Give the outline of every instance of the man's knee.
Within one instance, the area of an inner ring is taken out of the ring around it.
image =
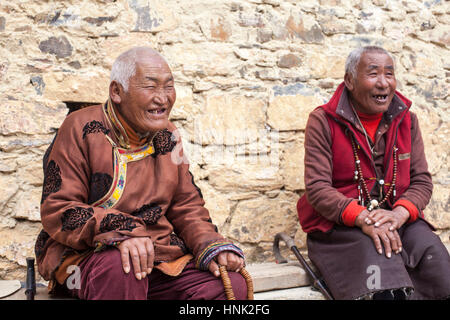
[[[119,250],[112,248],[101,252],[93,254],[83,266],[82,275],[82,287],[81,294],[83,299],[110,299],[114,300],[119,299],[146,299],[148,287],[148,283],[147,279],[137,280],[134,274],[133,267],[128,274],[123,271],[121,256]]]
[[[91,275],[95,277],[102,276],[107,276],[116,279],[122,279],[125,274],[123,270],[121,258],[120,251],[114,248],[111,248],[98,253],[94,253],[91,259],[90,263],[88,263]]]

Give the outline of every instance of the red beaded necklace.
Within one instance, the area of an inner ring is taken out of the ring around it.
[[[351,137],[351,142],[355,161],[355,165],[356,169],[354,173],[354,180],[358,182],[358,187],[359,201],[363,207],[366,197],[368,201],[367,209],[369,212],[380,207],[390,197],[391,193],[395,199],[396,193],[395,186],[397,175],[397,152],[398,148],[394,145],[393,152],[393,178],[389,188],[383,199],[379,202],[375,199],[371,198],[367,185],[363,176],[359,158],[357,152],[356,144],[353,137]],[[383,191],[384,180],[380,179],[378,182],[380,185],[380,195],[382,195]]]

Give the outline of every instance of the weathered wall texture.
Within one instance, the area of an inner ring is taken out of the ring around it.
[[[192,0],[106,0],[56,1],[0,0],[0,279],[24,278],[25,257],[33,255],[34,240],[40,229],[39,209],[43,176],[41,163],[43,154],[66,115],[68,102],[104,102],[107,96],[109,71],[115,56],[134,45],[147,45],[154,47],[166,57],[175,75],[178,98],[172,117],[182,133],[197,184],[201,188],[214,221],[223,234],[239,243],[245,251],[249,261],[272,261],[271,244],[274,234],[283,230],[295,238],[298,246],[305,247],[305,238],[296,219],[296,202],[304,191],[303,172],[303,146],[305,125],[308,113],[316,106],[326,101],[343,78],[344,60],[352,48],[368,44],[381,45],[393,53],[396,60],[399,90],[414,101],[413,109],[419,116],[430,167],[435,185],[433,197],[426,213],[445,242],[449,241],[450,226],[449,121],[449,88],[450,2],[443,0],[308,0],[302,1],[286,0]]]

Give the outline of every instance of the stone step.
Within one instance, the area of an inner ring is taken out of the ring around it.
[[[308,275],[302,267],[299,262],[290,262],[282,264],[272,263],[268,263],[252,264],[247,266],[246,269],[252,277],[254,288],[254,296],[255,300],[325,300],[325,297],[311,286],[311,282]],[[315,272],[314,267],[310,264]]]
[[[285,289],[268,291],[264,292],[259,292],[254,294],[254,299],[257,300],[325,300],[324,296],[318,291],[317,291],[310,286],[306,286],[304,287],[300,287]]]
[[[262,292],[255,292],[254,297],[255,300],[324,300],[323,295],[319,292],[315,290],[310,286],[303,286],[292,288],[266,291]],[[47,293],[47,287],[37,287],[37,292],[35,296],[35,300],[73,300],[66,297],[50,296]],[[1,300],[26,300],[25,289],[23,288],[6,297],[0,299]]]
[[[46,286],[40,283],[38,283],[36,289],[36,293],[34,297],[34,300],[74,300],[66,297],[51,296],[48,294],[48,290]],[[27,298],[25,292],[26,288],[22,288],[12,294],[2,298],[0,298],[0,300],[27,300]]]
[[[254,286],[254,292],[260,292],[306,286],[310,286],[310,281],[307,274],[298,262],[290,262],[282,264],[278,264],[273,262],[267,263],[251,264],[246,267],[246,269],[252,277]]]
[[[286,289],[282,289],[265,291],[259,291],[254,293],[254,299],[257,300],[325,300],[322,294],[314,289],[310,286],[302,286],[300,287],[295,287]],[[37,292],[35,296],[35,300],[73,300],[67,297],[49,296],[47,293],[47,288],[43,287],[38,287]],[[25,289],[23,288],[10,295],[6,297],[1,298],[0,300],[26,300]]]

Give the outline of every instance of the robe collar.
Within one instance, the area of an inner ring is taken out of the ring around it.
[[[138,133],[130,126],[120,114],[117,110],[117,108],[112,102],[110,98],[109,98],[105,105],[105,112],[108,119],[113,129],[114,134],[119,142],[120,147],[127,149],[140,147],[146,143],[152,138],[150,134],[141,138]]]

